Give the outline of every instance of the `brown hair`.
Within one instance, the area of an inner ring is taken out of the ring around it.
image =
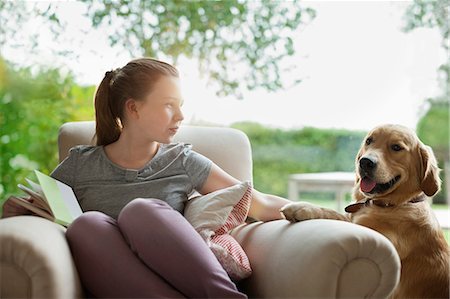
[[[110,71],[106,72],[104,77],[97,89],[95,96],[95,108],[97,145],[107,145],[118,140],[121,133],[124,119],[124,106],[126,101],[131,98],[135,100],[143,100],[147,94],[151,91],[155,82],[162,76],[168,76],[179,77],[179,73],[175,67],[164,62],[149,58],[140,58],[131,61],[123,67]]]

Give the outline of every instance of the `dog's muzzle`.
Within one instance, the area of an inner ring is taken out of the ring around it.
[[[373,173],[375,170],[377,166],[377,160],[375,157],[371,156],[365,156],[360,159],[359,164],[360,172],[361,176],[367,176],[372,177]]]

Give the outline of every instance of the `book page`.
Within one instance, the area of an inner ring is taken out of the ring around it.
[[[57,187],[59,188],[61,196],[65,202],[70,214],[74,219],[79,216],[83,213],[79,204],[75,196],[71,187],[61,182],[56,180]]]
[[[39,194],[43,195],[43,191],[40,185],[27,178],[25,178],[25,179],[32,190]]]
[[[33,198],[33,205],[37,206],[51,213],[51,208],[47,201],[42,193],[35,192],[35,191],[21,184],[16,185],[23,191],[29,195],[30,195],[31,198]]]
[[[50,206],[55,217],[55,222],[66,226],[72,222],[76,218],[82,214],[82,211],[75,196],[71,187],[63,183],[58,181],[53,178],[35,170],[36,175],[38,179],[40,185]]]

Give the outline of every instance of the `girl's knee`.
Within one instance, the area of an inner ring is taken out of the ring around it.
[[[161,209],[165,210],[172,209],[167,203],[163,201],[158,199],[148,198],[136,198],[130,202],[123,208],[118,217],[118,221],[119,223],[130,217],[133,218],[139,217],[139,215],[143,215],[146,217],[150,216],[150,218],[152,214],[158,213]]]
[[[103,229],[107,225],[115,225],[115,220],[103,213],[96,211],[89,211],[84,213],[72,222],[68,228],[67,227],[66,236],[69,241],[87,237],[90,235],[96,235],[96,232]]]
[[[167,207],[171,208],[166,202],[159,199],[149,198],[136,198],[130,202],[125,206],[123,210],[134,209],[145,209],[150,207],[155,208],[167,208]]]

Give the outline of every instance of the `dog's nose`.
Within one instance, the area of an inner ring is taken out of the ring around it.
[[[374,170],[376,168],[377,162],[375,158],[371,157],[362,157],[359,162],[360,168],[366,172],[370,172]]]

